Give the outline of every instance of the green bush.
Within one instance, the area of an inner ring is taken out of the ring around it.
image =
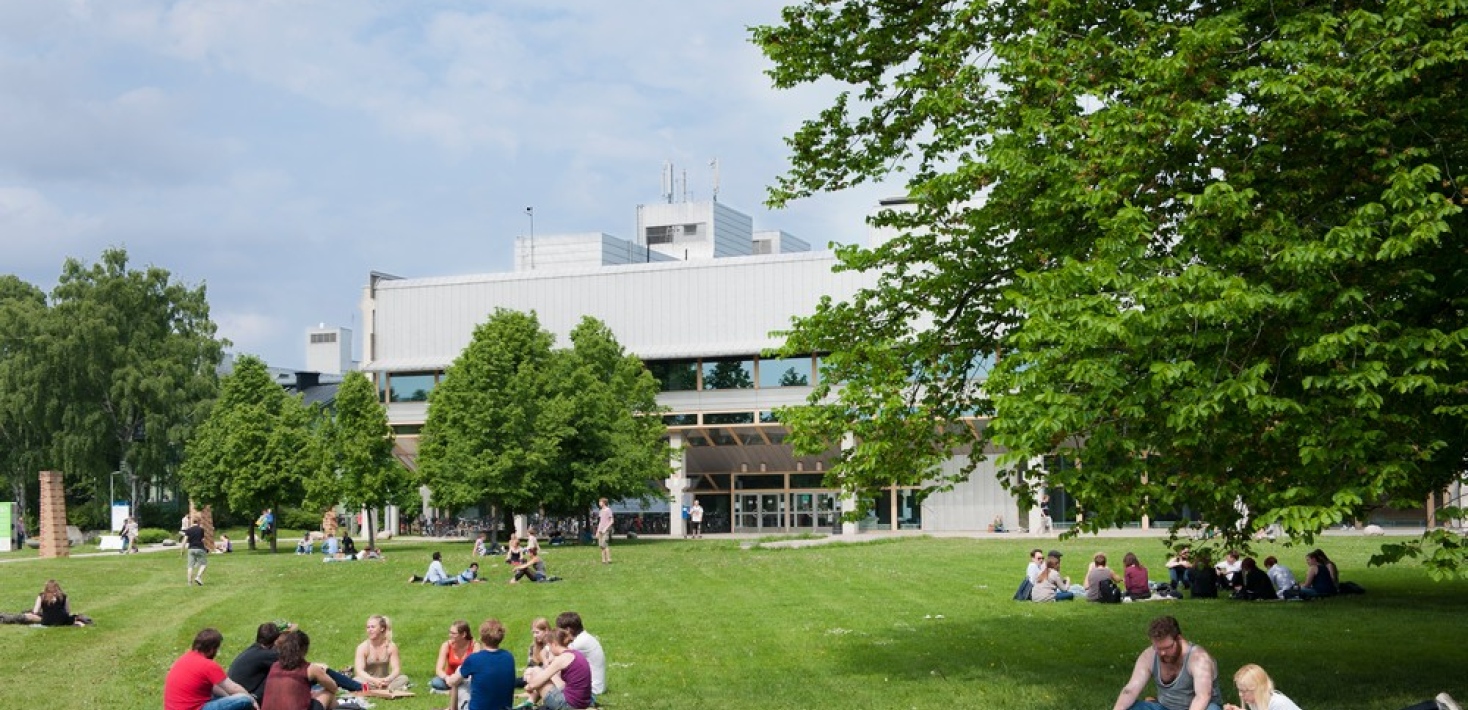
[[[89,531],[110,530],[110,522],[108,512],[102,505],[91,503],[68,508],[67,513],[68,524],[72,525],[83,531]]]
[[[305,530],[315,531],[321,528],[323,511],[309,511],[301,509],[286,509],[277,511],[277,527],[282,529]]]
[[[136,515],[139,525],[144,527],[161,528],[166,530],[175,529],[187,509],[186,506],[176,501],[160,502],[143,503],[136,506]]]
[[[143,528],[138,531],[137,540],[138,544],[154,544],[162,542],[163,540],[174,536],[175,534],[160,528]]]

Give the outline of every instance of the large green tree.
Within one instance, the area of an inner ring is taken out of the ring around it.
[[[437,505],[453,508],[488,502],[514,512],[576,513],[586,510],[600,496],[615,499],[647,495],[651,482],[669,475],[668,458],[661,420],[656,414],[656,383],[637,360],[627,356],[605,325],[587,317],[573,332],[571,349],[554,349],[554,336],[543,329],[534,314],[500,309],[476,329],[473,339],[432,394],[419,454],[419,470]]]
[[[395,455],[393,434],[373,383],[363,372],[347,373],[338,389],[335,405],[335,417],[327,429],[326,475],[334,477],[334,485],[316,484],[316,497],[336,486],[343,502],[350,509],[366,508],[368,514],[368,546],[374,546],[377,523],[374,518],[377,509],[387,505],[406,505],[414,499],[416,492],[415,478]]]
[[[198,504],[221,506],[235,512],[249,514],[265,508],[280,509],[282,504],[299,505],[305,496],[307,482],[317,477],[322,466],[321,448],[313,426],[314,410],[297,397],[290,396],[273,380],[262,360],[246,355],[237,359],[232,372],[222,379],[220,395],[202,426],[188,443],[179,475],[184,490]],[[255,546],[255,529],[251,524],[248,543],[252,550]],[[272,552],[277,550],[277,538],[273,533],[269,541]]]
[[[44,352],[44,344],[40,342],[48,308],[44,291],[14,276],[0,274],[0,480],[5,481],[5,489],[23,510],[27,508],[28,492],[36,488],[37,472],[48,465],[52,428],[47,418],[47,387],[37,374],[39,353]]]
[[[166,269],[152,265],[143,270],[131,269],[124,249],[106,249],[98,262],[89,266],[76,259],[67,259],[52,295],[44,380],[59,410],[59,427],[55,434],[60,464],[70,477],[89,479],[102,492],[109,472],[120,469],[140,479],[170,483],[177,450],[204,416],[206,404],[218,394],[216,370],[222,356],[223,343],[216,339],[204,285],[189,286],[174,279]]]
[[[1027,498],[1038,481],[1065,488],[1086,511],[1084,531],[1188,506],[1228,540],[1276,520],[1302,539],[1381,504],[1419,505],[1465,471],[1468,413],[1468,252],[1463,249],[1468,151],[1468,7],[1452,0],[1365,2],[1150,2],[1145,4],[819,0],[787,8],[779,25],[754,29],[778,87],[833,81],[848,89],[791,137],[792,169],[771,192],[775,204],[902,172],[912,204],[876,218],[897,236],[870,249],[840,249],[844,268],[879,272],[878,285],[796,322],[788,352],[826,352],[824,377],[812,412],[789,419],[807,446],[830,446],[843,420],[859,439],[831,475],[854,488],[892,482],[882,452],[896,452],[896,465],[928,466],[954,448],[996,443],[1008,450],[1006,482]],[[1461,540],[1437,531],[1426,540],[1435,575],[1463,568]],[[1066,448],[1082,466],[1028,473],[1023,464]],[[976,431],[933,424],[975,414],[994,418]],[[992,372],[976,364],[1001,354]]]

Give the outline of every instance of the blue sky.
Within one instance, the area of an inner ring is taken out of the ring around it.
[[[720,160],[720,200],[753,215],[757,228],[782,228],[816,245],[864,240],[863,216],[894,187],[870,186],[800,202],[776,214],[762,208],[766,188],[787,166],[783,138],[827,103],[833,86],[776,93],[764,72],[769,64],[748,41],[747,26],[777,22],[781,1],[719,2],[632,1],[428,2],[221,0],[0,0],[0,273],[13,273],[49,292],[67,256],[93,262],[107,246],[126,246],[135,266],[158,264],[189,284],[206,284],[215,320],[235,348],[286,368],[303,366],[305,330],[322,322],[361,331],[359,301],[370,270],[417,277],[510,270],[514,238],[530,230],[524,207],[534,205],[536,234],[601,231],[632,238],[636,204],[658,201],[664,161],[685,173],[692,198],[707,199],[712,181],[709,160]]]

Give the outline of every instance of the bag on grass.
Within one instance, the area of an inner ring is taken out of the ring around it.
[[[1030,601],[1033,588],[1033,582],[1026,577],[1019,586],[1013,597],[1015,601]]]
[[[1343,595],[1360,594],[1365,594],[1366,590],[1358,584],[1353,582],[1341,582],[1338,587],[1339,593]]]
[[[1121,603],[1122,595],[1120,588],[1110,579],[1104,579],[1099,582],[1098,587],[1099,597],[1098,601],[1102,603]]]

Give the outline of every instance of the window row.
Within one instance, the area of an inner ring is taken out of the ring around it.
[[[779,358],[747,357],[743,358],[713,358],[651,361],[644,364],[661,385],[664,392],[678,391],[802,387],[810,386],[815,379],[816,357]]]

